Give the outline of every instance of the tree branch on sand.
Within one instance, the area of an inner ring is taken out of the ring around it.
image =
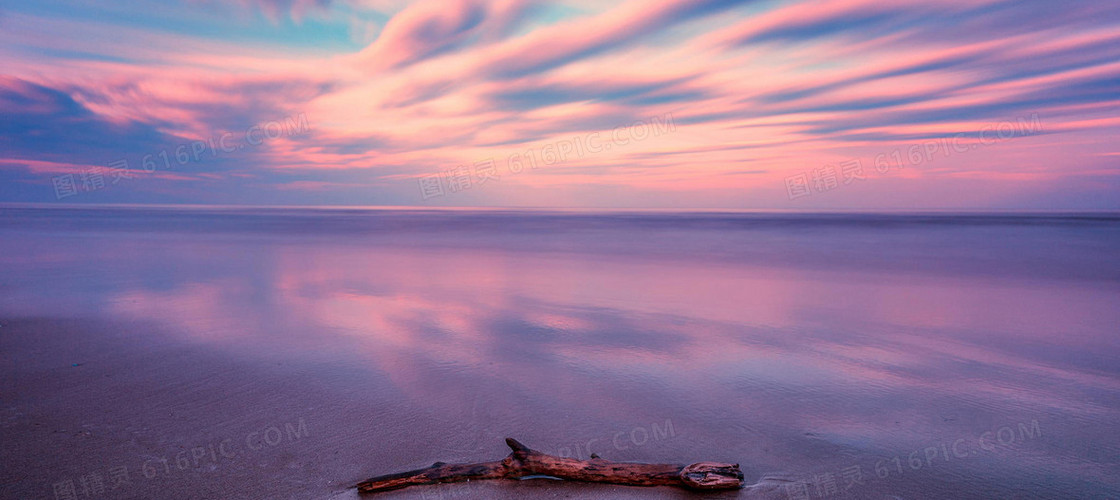
[[[499,461],[470,464],[446,464],[439,461],[427,468],[374,477],[358,483],[356,487],[360,493],[375,493],[403,488],[408,486],[490,479],[520,479],[529,476],[547,476],[575,481],[594,482],[640,486],[673,486],[696,490],[738,489],[743,487],[743,475],[738,464],[703,462],[686,465],[627,463],[611,462],[594,455],[587,461],[548,455],[531,449],[512,438],[506,438],[506,443],[512,451],[507,457]]]

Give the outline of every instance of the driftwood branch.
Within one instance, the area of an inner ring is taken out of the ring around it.
[[[552,456],[531,449],[510,437],[505,440],[512,451],[504,460],[471,464],[447,464],[438,462],[427,468],[371,478],[356,485],[359,493],[373,493],[393,490],[413,485],[445,483],[489,479],[518,479],[530,476],[550,476],[567,480],[641,486],[674,486],[697,490],[734,489],[742,488],[744,477],[737,464],[702,462],[688,465],[622,463],[607,461],[594,455],[587,461]]]

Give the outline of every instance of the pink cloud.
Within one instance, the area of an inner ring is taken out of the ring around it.
[[[985,124],[1035,111],[1044,115],[1047,133],[1094,141],[1100,131],[1119,127],[1108,113],[1118,100],[1107,91],[1117,72],[1115,34],[1104,27],[1069,31],[1039,23],[1042,36],[1027,27],[1006,36],[971,35],[960,40],[936,36],[949,14],[976,11],[975,3],[953,2],[934,6],[912,0],[888,6],[864,0],[788,3],[738,10],[736,1],[636,0],[620,4],[569,2],[558,20],[529,0],[421,2],[411,4],[374,0],[353,7],[391,15],[376,40],[363,49],[326,55],[182,34],[13,13],[0,41],[33,53],[54,54],[95,38],[90,48],[120,59],[31,57],[16,50],[0,50],[7,71],[28,83],[8,78],[0,87],[24,96],[0,101],[6,112],[36,117],[56,114],[67,98],[90,113],[90,120],[122,127],[137,123],[174,138],[196,139],[303,112],[314,118],[314,138],[277,140],[254,152],[244,168],[289,192],[332,194],[345,186],[326,176],[348,174],[348,181],[389,183],[401,191],[415,189],[415,179],[488,158],[499,158],[671,112],[679,129],[671,135],[569,160],[559,167],[506,178],[501,186],[471,194],[498,203],[542,199],[526,192],[555,191],[557,201],[594,199],[594,191],[625,190],[652,199],[667,192],[699,202],[751,192],[751,199],[782,200],[782,176],[826,163],[875,154],[931,137],[974,131]],[[930,184],[965,177],[1005,182],[1043,182],[1074,170],[1058,158],[1077,154],[1061,143],[1034,139],[957,160],[958,171],[939,167],[897,178]],[[309,0],[268,2],[246,0],[240,4],[284,15],[323,11],[322,20],[345,11],[341,4]],[[876,36],[844,34],[846,18],[890,22],[894,15],[914,22]],[[1054,163],[1023,175],[1013,175],[1005,159],[1033,156]],[[34,99],[31,83],[58,91],[65,99]],[[1094,154],[1085,171],[1099,171],[1111,157]],[[1069,7],[1080,21],[1104,8]],[[74,158],[36,158],[54,164],[84,164]],[[1007,28],[1004,17],[991,22]]]
[[[363,51],[361,56],[372,68],[379,69],[395,68],[414,63],[458,46],[472,39],[486,39],[509,30],[517,22],[528,6],[524,0],[503,0],[492,2],[477,0],[457,0],[443,1],[427,0],[413,4],[394,16],[386,25],[377,40]]]

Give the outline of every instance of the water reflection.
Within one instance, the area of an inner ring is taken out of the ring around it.
[[[571,449],[572,440],[597,438],[609,458],[677,461],[683,456],[742,463],[750,478],[778,470],[804,478],[862,466],[863,480],[854,494],[966,498],[1011,492],[1028,480],[1040,496],[1120,495],[1117,428],[1120,387],[1116,325],[1120,324],[1120,221],[1110,217],[920,217],[723,214],[625,214],[350,211],[193,211],[121,209],[46,211],[12,209],[3,215],[3,311],[6,316],[98,314],[164,324],[179,340],[246,358],[279,357],[320,362],[318,371],[358,367],[397,391],[386,419],[409,420],[417,413],[437,413],[462,425],[457,449],[466,454],[494,437],[514,432],[546,450]],[[952,460],[888,481],[874,476],[880,460],[964,439],[973,450],[983,433],[1023,423],[1037,425],[1044,435]],[[670,422],[675,436],[624,448],[607,442],[617,431]],[[1106,451],[1087,456],[1087,442]]]

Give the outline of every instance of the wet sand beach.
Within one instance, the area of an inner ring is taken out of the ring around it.
[[[1116,325],[1120,324],[1120,220],[1111,216],[840,215],[264,209],[17,208],[0,216],[0,479],[3,499],[96,498],[358,498],[350,486],[366,477],[446,462],[487,461],[505,457],[507,435],[548,453],[585,459],[592,453],[617,461],[685,463],[708,460],[740,463],[750,485],[770,476],[766,487],[701,496],[707,498],[1097,498],[1120,497],[1120,369]],[[699,498],[684,491],[530,480],[417,487],[370,498]]]

